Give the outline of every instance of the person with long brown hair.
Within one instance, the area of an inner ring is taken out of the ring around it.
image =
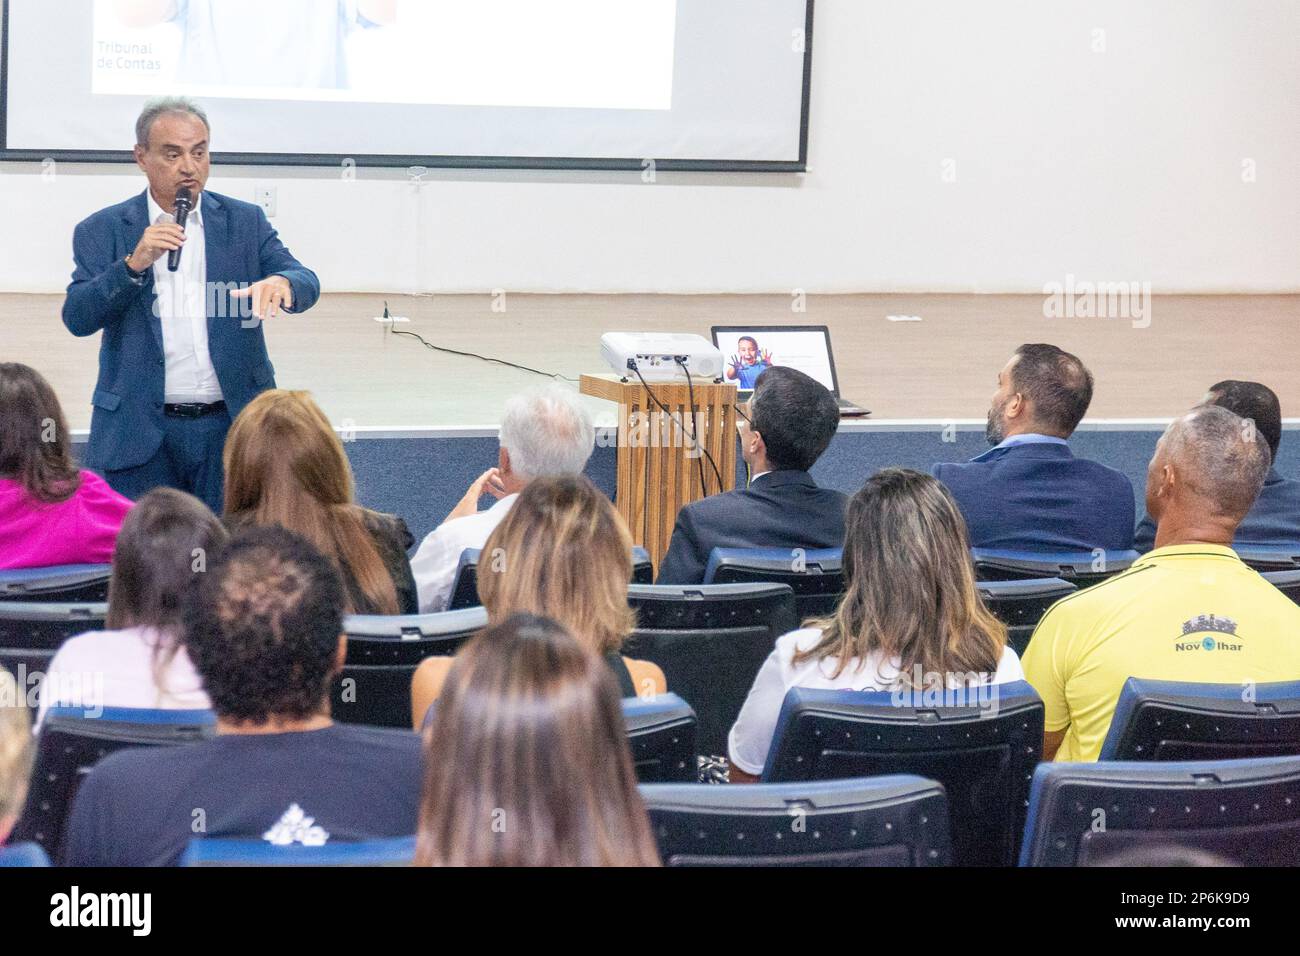
[[[891,468],[878,471],[848,502],[843,562],[847,590],[834,614],[781,637],[759,673],[728,739],[732,781],[745,782],[761,775],[786,693],[791,687],[911,693],[917,694],[1024,679],[1018,656],[1006,643],[1006,628],[986,609],[977,591],[965,523],[952,496],[937,479],[910,469]]]
[[[325,415],[308,392],[274,389],[259,394],[240,414],[231,428],[224,450],[225,490],[224,520],[233,529],[251,526],[280,525],[304,537],[334,561],[346,588],[348,614],[409,614],[417,611],[416,588],[406,552],[415,541],[402,518],[372,511],[355,503],[353,475],[342,444]]]
[[[107,563],[111,557],[117,533],[133,502],[114,491],[100,475],[78,468],[71,455],[70,435],[61,406],[50,384],[35,370],[20,363],[0,363],[0,569]]]
[[[38,724],[50,707],[63,704],[85,707],[131,707],[153,709],[208,709],[209,699],[181,641],[182,616],[188,587],[227,538],[223,525],[201,501],[190,495],[170,488],[157,488],[145,494],[126,517],[115,547],[105,630],[80,635],[67,640],[53,657],[40,688]]]
[[[609,499],[584,476],[536,478],[523,489],[514,505],[486,541],[478,571],[478,593],[493,624],[519,612],[551,617],[569,630],[588,650],[605,660],[625,698],[665,692],[667,686],[661,669],[653,663],[623,657],[619,650],[634,628],[635,616],[628,603],[627,590],[632,574],[632,537]],[[447,657],[431,657],[422,662],[412,680],[413,725],[419,728],[452,663]]]
[[[485,630],[458,655],[425,736],[425,767],[415,863],[427,866],[657,866],[660,862],[637,785],[614,679],[605,663],[553,620],[519,613]]]

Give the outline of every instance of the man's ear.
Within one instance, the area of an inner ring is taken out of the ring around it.
[[[510,459],[508,450],[504,446],[500,446],[498,456],[498,468],[503,476],[509,475],[511,470],[510,465]]]
[[[765,455],[766,449],[765,442],[761,434],[751,428],[749,439],[751,455]]]
[[[339,636],[335,657],[333,670],[335,675],[340,674],[343,670],[346,659],[347,649],[347,638],[346,633],[341,633]]]
[[[133,156],[139,168],[144,172],[144,157],[147,151],[147,148],[137,143],[133,148]]]
[[[1004,417],[1011,419],[1015,419],[1025,415],[1027,412],[1027,401],[1022,393],[1016,392],[1011,396],[1004,409]]]

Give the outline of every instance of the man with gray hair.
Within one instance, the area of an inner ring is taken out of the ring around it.
[[[1158,443],[1147,475],[1146,508],[1156,523],[1155,548],[1124,573],[1053,604],[1037,626],[1022,662],[1025,675],[1045,702],[1044,760],[1096,761],[1127,678],[1242,685],[1300,679],[1300,607],[1238,558],[1231,547],[1237,527],[1252,507],[1271,465],[1271,449],[1253,425],[1222,406],[1200,406],[1173,422]]]
[[[222,509],[222,451],[229,424],[255,395],[276,385],[260,322],[284,312],[300,313],[311,307],[319,296],[318,278],[291,255],[259,206],[207,191],[210,130],[204,110],[185,98],[164,98],[146,104],[136,124],[135,160],[149,182],[143,194],[95,213],[75,228],[73,242],[75,268],[63,308],[63,323],[77,337],[103,332],[86,463],[126,497],[136,498],[155,486],[171,486],[198,496],[218,514]],[[179,222],[178,197],[189,196],[189,214]]]
[[[525,486],[535,478],[581,475],[593,450],[595,435],[593,424],[573,391],[556,384],[515,395],[506,405],[499,431],[498,464],[478,477],[441,525],[425,537],[411,563],[422,614],[447,609],[462,552],[469,548],[481,549]],[[478,502],[487,493],[498,500],[486,511],[478,511]]]

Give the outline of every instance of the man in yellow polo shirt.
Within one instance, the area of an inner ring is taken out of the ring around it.
[[[1199,406],[1173,423],[1159,441],[1147,473],[1146,506],[1157,527],[1154,549],[1123,573],[1054,604],[1042,618],[1024,655],[1023,672],[1045,702],[1044,760],[1091,761],[1098,757],[1126,678],[1248,685],[1300,679],[1300,608],[1240,560],[1230,547],[1236,527],[1252,507],[1271,464],[1271,451],[1250,422],[1219,406]]]

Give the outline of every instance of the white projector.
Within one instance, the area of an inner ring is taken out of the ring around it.
[[[685,380],[688,369],[691,377],[711,381],[722,375],[722,355],[718,348],[701,336],[693,334],[646,332],[609,332],[601,336],[601,354],[616,373],[634,380],[638,372],[647,381]]]

